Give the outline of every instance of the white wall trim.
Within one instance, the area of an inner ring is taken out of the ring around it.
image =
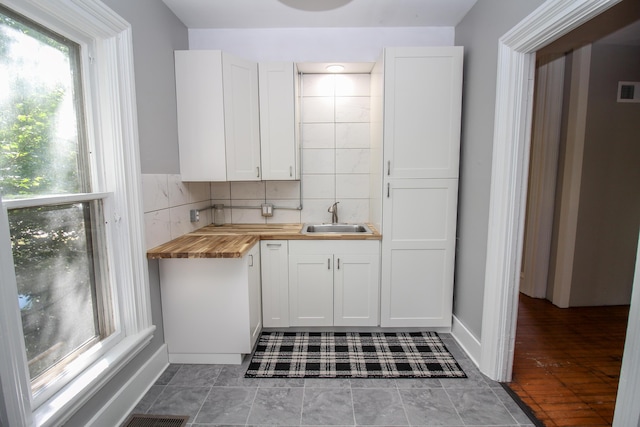
[[[555,305],[561,308],[569,308],[574,262],[576,237],[577,231],[585,136],[589,88],[589,82],[591,59],[591,44],[574,50],[571,71],[571,80],[569,100],[569,108],[564,165],[559,213],[558,237],[552,300]]]
[[[456,341],[460,346],[464,350],[475,365],[479,366],[481,354],[481,343],[461,321],[454,315],[452,325],[451,334]]]
[[[520,278],[523,229],[526,206],[526,183],[528,178],[529,124],[532,100],[529,94],[529,80],[535,51],[587,21],[621,0],[548,0],[501,38],[499,42],[491,185],[484,301],[483,309],[481,371],[495,381],[509,381],[511,377],[517,308],[518,287]]]
[[[529,178],[529,191],[525,235],[525,246],[523,256],[523,277],[520,287],[522,293],[535,298],[544,298],[546,295],[551,247],[560,141],[561,133],[564,84],[565,57],[563,56],[538,67],[536,79],[536,97],[531,149],[531,162]]]
[[[88,422],[86,426],[97,426],[122,425],[137,404],[169,365],[168,360],[168,352],[166,344],[158,349],[149,359],[112,397]]]
[[[638,396],[640,396],[640,240],[638,246],[630,312],[629,315],[627,332],[624,350],[619,384],[613,423],[613,427],[640,426],[640,407],[638,404]]]
[[[124,365],[148,343],[155,328],[151,323],[151,312],[140,186],[137,117],[134,82],[132,38],[131,26],[99,0],[1,0],[4,5],[79,43],[87,51],[82,54],[83,68],[88,71],[83,75],[88,113],[86,117],[88,134],[92,151],[98,153],[92,179],[96,191],[113,193],[113,197],[106,199],[104,207],[110,266],[109,272],[116,288],[114,305],[119,318],[117,332],[100,347],[96,346],[95,360],[77,358],[71,369],[81,370],[78,365],[85,363],[81,375],[64,377],[32,398],[25,358],[16,356],[25,349],[17,342],[23,338],[20,313],[16,311],[16,298],[2,292],[0,302],[0,314],[14,318],[10,323],[2,324],[13,327],[0,332],[0,369],[5,407],[9,408],[8,421],[11,426],[42,425],[57,425],[67,419]],[[11,252],[5,253],[6,245],[0,245],[4,274],[5,257],[11,260]],[[9,227],[4,215],[0,220],[0,229]],[[2,285],[16,285],[4,281],[11,281],[2,274]]]

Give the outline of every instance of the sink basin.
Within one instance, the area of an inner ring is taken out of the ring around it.
[[[340,223],[336,224],[327,223],[323,224],[305,224],[300,232],[303,234],[326,233],[355,234],[373,234],[370,228],[363,224],[348,224]]]

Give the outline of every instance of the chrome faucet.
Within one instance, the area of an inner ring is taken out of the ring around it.
[[[334,224],[338,223],[338,209],[337,204],[340,202],[336,202],[330,206],[328,210],[328,212],[332,214],[332,224]]]

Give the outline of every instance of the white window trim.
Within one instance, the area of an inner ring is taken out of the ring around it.
[[[112,193],[104,205],[105,219],[110,222],[109,230],[111,269],[117,284],[116,316],[120,316],[123,339],[98,360],[48,400],[35,408],[32,399],[18,305],[15,277],[0,276],[0,318],[3,326],[0,330],[0,375],[8,425],[14,426],[39,426],[60,425],[88,400],[149,342],[155,329],[151,322],[151,313],[140,187],[137,121],[134,82],[132,37],[130,25],[98,0],[0,0],[6,6],[79,43],[92,52],[92,72],[88,78],[96,93],[87,99],[95,115],[87,118],[101,154],[101,169],[110,173],[93,177],[101,185],[95,190]],[[6,208],[3,204],[0,214],[0,264],[2,271],[11,271],[13,267],[7,222]]]

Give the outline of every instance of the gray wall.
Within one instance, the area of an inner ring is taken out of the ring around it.
[[[456,28],[455,44],[465,46],[460,177],[458,238],[454,294],[454,315],[480,340],[481,333],[489,206],[497,65],[498,39],[545,1],[542,0],[479,0]]]
[[[160,0],[104,0],[102,1],[131,24],[133,31],[134,64],[140,140],[140,149],[142,173],[179,173],[178,158],[174,69],[173,56],[174,49],[188,49],[188,30]],[[158,268],[158,261],[149,261],[149,276],[153,323],[157,328],[151,343],[139,354],[66,423],[66,427],[86,425],[88,420],[135,374],[164,343]]]
[[[103,0],[103,2],[131,24],[133,33],[135,78],[139,127],[141,169],[143,174],[161,173],[172,174],[179,174],[179,164],[175,83],[173,50],[188,49],[188,30],[162,2],[157,0]]]
[[[573,271],[569,306],[617,305],[630,303],[634,271],[640,213],[640,143],[640,103],[616,103],[618,81],[640,81],[640,47],[618,46],[595,43],[592,47],[584,152]]]

